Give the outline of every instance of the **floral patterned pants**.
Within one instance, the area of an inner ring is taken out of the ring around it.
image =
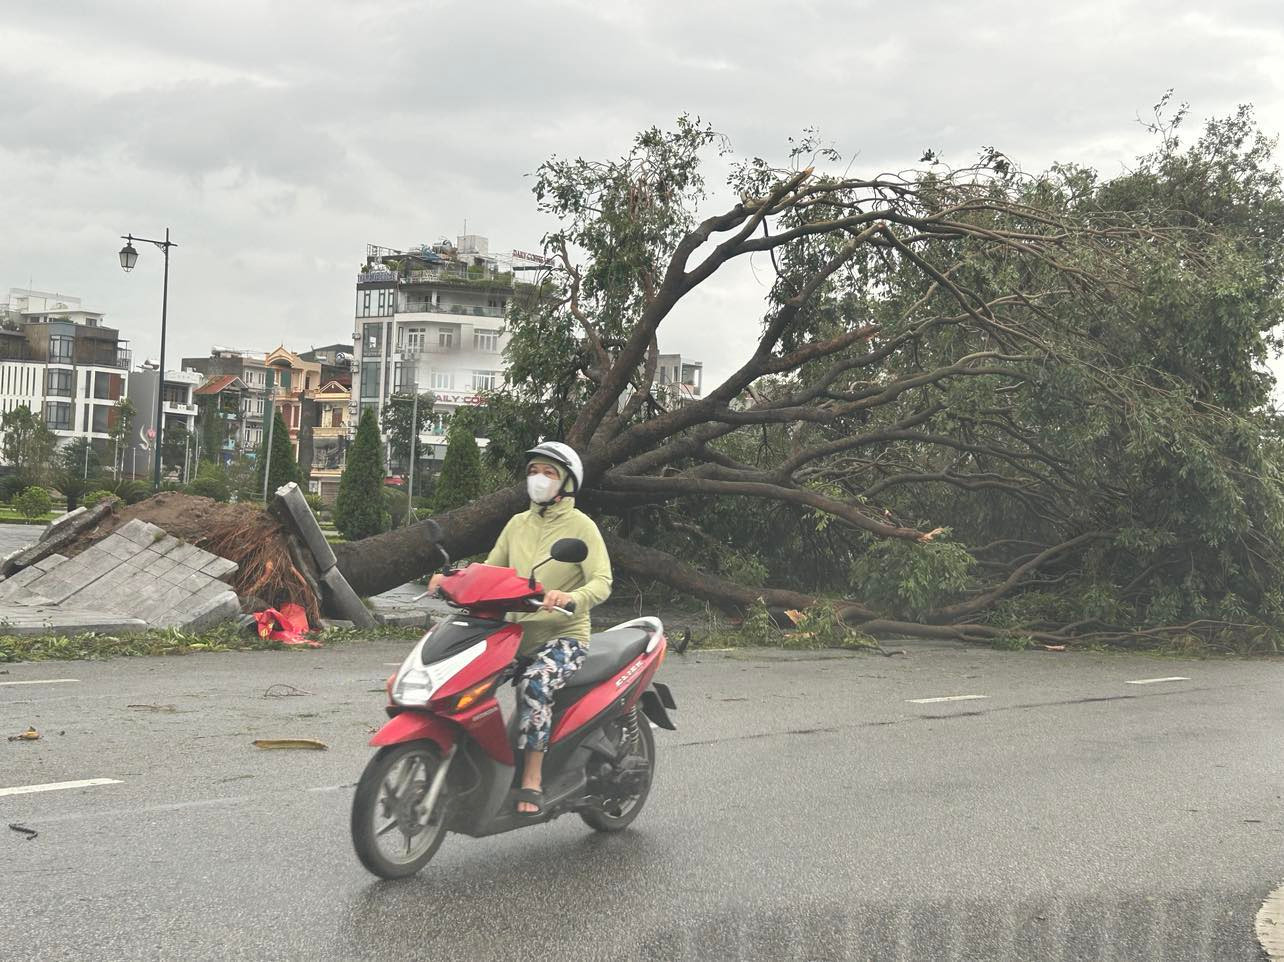
[[[519,732],[518,748],[546,752],[551,730],[554,696],[581,665],[587,653],[586,647],[575,639],[559,638],[552,641],[534,653],[532,662],[525,670],[518,685]]]

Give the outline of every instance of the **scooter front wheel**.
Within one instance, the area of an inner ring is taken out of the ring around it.
[[[358,783],[352,806],[351,827],[354,849],[363,866],[373,874],[386,879],[403,878],[417,873],[435,854],[445,835],[446,790],[442,791],[429,813],[425,806],[428,792],[442,759],[436,745],[428,741],[415,741],[388,747],[376,754],[367,765]]]

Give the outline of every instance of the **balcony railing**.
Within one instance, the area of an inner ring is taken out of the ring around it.
[[[444,265],[439,267],[410,271],[407,280],[411,283],[439,282],[444,283],[460,283],[481,282],[511,286],[513,279],[512,271],[500,271],[490,268],[469,267],[464,265]]]
[[[503,319],[506,315],[504,309],[485,305],[452,305],[434,304],[430,301],[414,299],[406,299],[404,308],[399,313],[403,315],[407,313],[428,313],[455,316],[473,316],[497,318]],[[403,323],[406,318],[402,317]]]
[[[171,401],[167,399],[163,399],[163,407],[171,412],[193,415],[197,413],[197,405],[187,403]]]

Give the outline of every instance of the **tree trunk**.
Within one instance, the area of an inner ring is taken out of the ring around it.
[[[427,573],[440,565],[441,557],[430,537],[428,521],[424,521],[357,541],[335,545],[338,569],[359,596],[366,597],[388,591]],[[490,495],[433,519],[441,527],[441,545],[452,558],[463,558],[489,550],[506,522],[526,505],[524,490],[514,487]]]

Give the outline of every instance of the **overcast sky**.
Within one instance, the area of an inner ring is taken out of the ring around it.
[[[911,165],[929,145],[959,163],[991,143],[1031,169],[1055,160],[1084,161],[1112,174],[1151,143],[1137,121],[1169,86],[1199,120],[1251,101],[1269,132],[1284,130],[1284,6],[1272,0],[1226,0],[1213,4],[1079,0],[1072,2],[807,2],[555,2],[532,4],[323,0],[61,0],[57,4],[6,0],[0,10],[0,289],[29,286],[78,295],[131,339],[136,361],[157,351],[161,283],[159,251],[143,247],[134,273],[121,272],[116,255],[123,232],[154,236],[173,229],[168,359],[207,352],[213,343],[267,351],[282,342],[298,351],[351,336],[355,272],[368,242],[399,248],[469,231],[490,236],[492,250],[533,249],[548,226],[535,211],[529,175],[550,153],[603,157],[621,152],[634,131],[690,111],[711,121],[741,153],[782,157],[786,137],[816,126],[865,173]],[[662,330],[662,345],[727,370],[726,348],[756,331],[763,288],[743,269],[713,285]]]

